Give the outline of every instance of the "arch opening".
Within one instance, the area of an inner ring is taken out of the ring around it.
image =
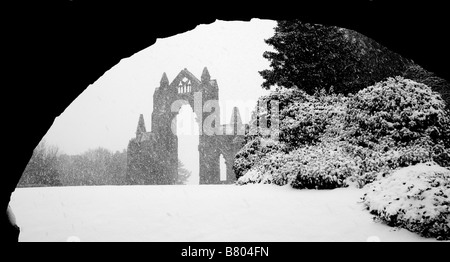
[[[176,133],[178,140],[178,172],[179,184],[195,185],[199,184],[199,153],[198,149],[199,143],[199,130],[198,125],[195,120],[195,114],[192,108],[189,104],[185,104],[180,109],[177,116],[177,129]],[[185,177],[186,173],[190,173],[189,177]]]
[[[220,154],[219,160],[220,174],[220,182],[227,181],[227,169],[225,159],[223,155],[224,154]]]

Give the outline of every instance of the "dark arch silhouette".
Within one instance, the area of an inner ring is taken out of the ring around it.
[[[385,46],[449,81],[448,60],[447,9],[443,3],[426,6],[422,3],[381,4],[376,1],[360,1],[351,5],[340,4],[315,6],[304,6],[288,1],[276,1],[272,3],[244,6],[241,1],[211,2],[206,3],[182,2],[176,5],[172,1],[148,6],[124,5],[93,6],[73,1],[67,1],[58,4],[46,5],[39,2],[37,7],[27,3],[5,8],[4,27],[2,34],[4,85],[2,89],[3,108],[2,130],[4,135],[3,162],[6,167],[1,180],[1,209],[6,210],[12,193],[35,147],[51,125],[54,119],[86,88],[121,60],[153,44],[157,38],[163,38],[190,30],[203,23],[211,23],[217,19],[247,21],[252,18],[271,19],[284,19],[299,18],[307,22],[335,25],[355,30],[374,39]],[[10,227],[7,217],[3,212],[1,232],[9,232]],[[6,233],[1,236],[7,241],[18,240]]]

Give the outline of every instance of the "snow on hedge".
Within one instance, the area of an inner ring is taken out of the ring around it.
[[[446,240],[450,239],[450,170],[432,163],[423,163],[403,168],[395,172],[390,176],[380,181],[377,181],[367,186],[367,192],[363,198],[364,204],[370,212],[392,226],[397,226],[402,227],[426,237],[435,237]]]
[[[445,110],[445,103],[438,93],[432,91],[430,87],[401,77],[395,77],[366,88],[353,95],[345,96],[321,92],[311,96],[299,90],[280,89],[261,99],[263,103],[274,99],[280,102],[280,121],[279,140],[271,143],[262,143],[266,138],[254,133],[246,137],[247,144],[237,153],[233,168],[237,175],[238,184],[257,183],[273,183],[279,185],[289,184],[296,188],[310,188],[327,189],[347,186],[349,181],[363,186],[388,175],[400,168],[421,163],[434,162],[442,166],[450,166],[450,115]],[[264,111],[264,117],[269,118],[268,112]]]
[[[288,184],[295,188],[304,189],[302,188],[313,189],[330,189],[338,187],[342,187],[346,185],[346,179],[355,173],[360,171],[354,160],[342,152],[342,148],[331,143],[321,143],[317,145],[303,147],[288,153],[280,152],[268,154],[261,159],[260,164],[252,168],[238,179],[237,183],[241,185],[246,184],[253,183],[274,184],[282,186]]]

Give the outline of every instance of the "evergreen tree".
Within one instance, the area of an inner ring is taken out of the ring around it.
[[[328,26],[304,23],[298,20],[291,20],[287,21],[278,21],[274,36],[264,41],[276,50],[274,51],[266,51],[262,56],[269,60],[271,69],[260,71],[261,76],[265,79],[262,87],[269,89],[273,86],[291,88],[295,86],[306,91],[308,94],[312,94],[317,90],[325,89],[327,91],[331,89],[338,93],[353,93],[388,77],[400,75],[412,62],[391,51],[369,38],[354,31],[333,26]]]
[[[187,183],[188,180],[191,175],[191,171],[190,171],[185,168],[183,163],[179,160],[178,161],[178,175],[177,179],[176,184],[182,185]]]

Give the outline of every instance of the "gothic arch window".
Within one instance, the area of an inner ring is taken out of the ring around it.
[[[188,80],[187,85],[187,92],[191,92],[191,82],[192,81]]]
[[[192,85],[191,80],[185,77],[182,79],[181,79],[178,85],[178,93],[187,93],[192,91]]]

